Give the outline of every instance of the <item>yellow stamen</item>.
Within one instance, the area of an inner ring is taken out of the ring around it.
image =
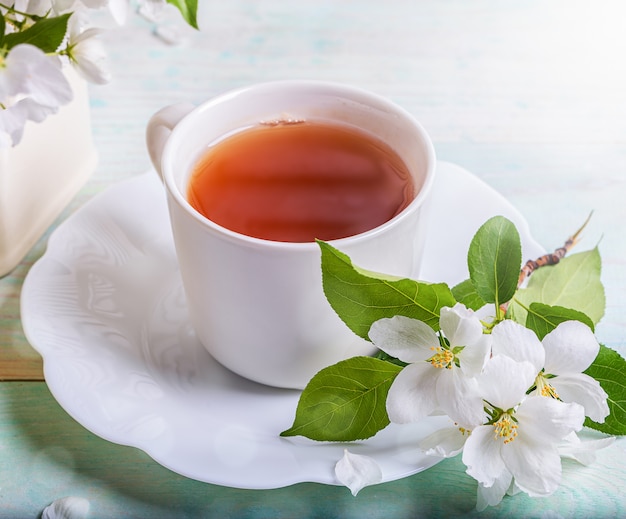
[[[503,439],[505,445],[506,444],[512,442],[517,436],[517,432],[518,426],[512,419],[511,415],[507,413],[503,413],[499,419],[493,424],[495,430],[494,433],[494,440]]]
[[[546,397],[550,397],[556,399],[560,399],[560,398],[556,390],[548,381],[541,372],[537,377],[535,383],[538,391],[542,396]]]
[[[437,353],[430,358],[429,361],[435,368],[444,368],[451,369],[454,359],[454,355],[450,350],[439,347],[434,348],[430,348],[432,349],[437,352]]]

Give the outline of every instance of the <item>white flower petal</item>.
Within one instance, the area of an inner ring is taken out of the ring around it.
[[[433,356],[433,347],[439,347],[439,340],[433,329],[421,321],[402,316],[393,316],[395,317],[381,319],[373,323],[368,334],[370,339],[376,347],[393,356],[407,363],[423,361]]]
[[[83,498],[70,496],[55,500],[52,504],[45,508],[42,514],[42,519],[82,519],[86,518],[90,507],[89,501]]]
[[[2,145],[0,148],[7,147],[18,144],[20,142],[23,135],[24,127],[27,119],[28,111],[23,103],[22,104],[18,103],[5,109],[0,109],[0,135],[3,135],[2,140]]]
[[[545,372],[553,375],[580,373],[587,369],[595,359],[599,351],[599,344],[594,334],[588,326],[578,321],[567,321],[560,324],[551,332],[545,336],[542,342],[545,349]]]
[[[561,480],[561,461],[556,446],[526,442],[523,437],[519,436],[510,443],[503,446],[501,452],[502,457],[507,468],[512,474],[518,487],[532,497],[545,496],[549,495],[557,489]]]
[[[499,355],[491,358],[486,362],[483,372],[478,378],[480,393],[486,401],[503,410],[511,409],[520,403],[536,378],[537,372],[534,366],[528,362],[517,362],[507,356]]]
[[[376,484],[382,482],[382,472],[376,461],[370,457],[351,453],[346,449],[341,460],[338,461],[335,467],[335,473],[337,478],[341,483],[349,488],[355,497],[360,490],[366,486]]]
[[[24,112],[26,119],[36,122],[42,122],[49,115],[56,113],[58,110],[58,106],[48,106],[40,104],[29,98],[24,98],[10,108],[21,108]]]
[[[491,353],[491,336],[483,334],[479,339],[470,345],[465,346],[463,350],[457,354],[461,368],[466,375],[472,377],[478,376],[482,371]]]
[[[543,368],[545,360],[545,352],[542,344],[536,335],[533,331],[511,320],[505,320],[496,325],[492,331],[492,349],[493,355],[505,355],[519,362],[524,361],[530,362],[536,369],[536,374]]]
[[[180,45],[185,43],[185,38],[179,26],[169,25],[160,25],[155,28],[154,33],[160,40],[169,45]]]
[[[72,99],[72,90],[61,70],[60,62],[56,56],[48,56],[42,51],[36,47],[28,44],[20,44],[11,49],[5,60],[5,66],[0,69],[0,99],[4,99],[8,96],[23,95],[29,97],[38,104],[53,107],[57,107],[66,103]]]
[[[458,367],[454,366],[450,369],[441,369],[441,373],[437,379],[437,400],[441,409],[455,422],[465,428],[470,429],[483,423],[485,417],[484,406],[482,398],[478,391],[478,384],[476,379],[468,378]]]
[[[484,425],[474,429],[465,443],[462,456],[462,461],[467,468],[466,472],[481,484],[487,487],[491,487],[503,475],[506,470],[504,463],[500,454],[501,442],[494,439],[494,428],[490,425]]]
[[[18,6],[17,2],[14,3],[14,7],[18,10],[24,12],[40,16],[44,16],[50,10],[51,6],[51,0],[29,0],[25,2],[26,6]]]
[[[446,338],[450,341],[451,347],[458,346],[465,346],[473,343],[479,340],[483,334],[483,326],[479,319],[475,316],[473,311],[466,308],[463,304],[457,303],[453,308],[445,307],[441,309],[440,316],[440,326]]]
[[[573,432],[581,429],[584,421],[584,412],[583,407],[575,403],[564,403],[552,398],[548,398],[540,396],[530,396],[524,400],[517,410],[515,416],[519,423],[518,436],[529,443],[546,444],[556,444]]]
[[[498,505],[511,486],[512,480],[512,476],[506,469],[494,482],[489,488],[481,484],[478,485],[477,500],[476,507],[477,511],[483,511],[489,506],[494,506]]]
[[[419,447],[428,455],[437,456],[446,458],[453,457],[462,451],[466,440],[469,436],[469,433],[463,433],[458,426],[451,426],[439,430],[426,437],[420,442]]]
[[[582,373],[577,374],[561,375],[549,379],[549,383],[553,386],[558,394],[560,399],[565,402],[574,402],[583,406],[586,415],[594,421],[602,424],[610,412],[607,402],[608,396],[597,381],[591,377]]]
[[[150,22],[157,23],[161,21],[163,17],[166,4],[165,0],[144,0],[140,2],[140,6],[138,11],[140,15]]]
[[[610,437],[593,440],[581,441],[577,435],[574,433],[568,436],[564,442],[558,446],[558,451],[561,457],[569,458],[575,460],[584,465],[589,465],[595,462],[597,451],[606,448],[614,443],[616,437]]]
[[[397,376],[391,386],[387,396],[386,405],[389,418],[393,423],[410,423],[415,422],[432,413],[438,406],[436,391],[436,384],[440,371],[427,362],[407,365]]]
[[[71,62],[82,76],[87,80],[93,83],[100,84],[108,83],[111,77],[107,63],[107,56],[102,44],[97,38],[102,31],[95,28],[91,28],[84,30],[84,25],[83,21],[79,15],[75,14],[70,18],[69,29],[69,36],[68,51]]]

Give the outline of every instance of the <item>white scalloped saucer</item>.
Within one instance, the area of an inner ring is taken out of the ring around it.
[[[165,195],[156,174],[149,172],[118,184],[103,192],[59,226],[50,239],[47,252],[31,269],[22,289],[22,321],[27,338],[43,357],[46,382],[55,398],[72,417],[95,434],[110,441],[143,449],[159,463],[191,479],[240,488],[275,488],[306,481],[336,484],[333,467],[343,454],[344,444],[315,443],[302,438],[280,438],[279,433],[291,425],[299,395],[298,391],[269,388],[238,377],[217,364],[198,343],[190,326],[169,227]],[[426,244],[427,256],[419,279],[455,283],[466,277],[466,250],[475,231],[487,218],[500,213],[517,223],[527,258],[542,254],[542,249],[533,240],[521,215],[500,195],[458,165],[440,162],[433,197],[432,231]],[[374,457],[382,468],[384,481],[394,480],[424,470],[440,460],[420,453],[417,443],[444,423],[442,418],[431,418],[410,426],[389,426],[371,439],[350,446],[351,451]]]

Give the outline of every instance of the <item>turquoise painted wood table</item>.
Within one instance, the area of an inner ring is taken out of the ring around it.
[[[626,204],[626,33],[622,30],[626,9],[620,1],[551,0],[513,1],[329,1],[234,0],[229,2],[202,2],[199,15],[200,32],[185,28],[171,12],[160,26],[181,31],[182,44],[166,45],[153,35],[153,24],[137,16],[103,34],[113,75],[110,85],[90,87],[93,134],[100,160],[96,172],[63,213],[20,264],[0,282],[0,518],[39,517],[46,505],[63,496],[85,497],[90,503],[90,518],[238,517],[242,518],[315,517],[365,518],[466,517],[617,518],[626,516],[626,444],[622,438],[598,453],[597,461],[588,468],[565,460],[561,487],[549,498],[532,499],[523,494],[505,498],[499,506],[476,512],[476,486],[458,457],[442,461],[426,471],[363,489],[356,498],[343,486],[301,482],[271,489],[253,490],[196,481],[166,468],[141,450],[105,440],[74,419],[53,397],[44,379],[41,358],[28,342],[21,327],[20,296],[25,276],[46,250],[49,234],[86,204],[119,183],[142,175],[151,167],[143,140],[148,117],[163,106],[183,99],[196,103],[226,90],[266,80],[297,78],[337,81],[369,89],[395,101],[419,119],[431,135],[439,160],[460,165],[519,210],[536,241],[547,249],[557,248],[594,211],[578,250],[599,246],[603,261],[602,277],[607,295],[607,312],[595,331],[599,341],[626,356]],[[478,201],[461,195],[448,200],[445,210],[462,224],[466,210]]]

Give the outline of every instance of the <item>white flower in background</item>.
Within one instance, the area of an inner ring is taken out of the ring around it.
[[[52,0],[16,0],[13,5],[16,10],[22,13],[35,14],[33,15],[44,16],[52,7]]]
[[[17,144],[21,139],[24,125],[27,120],[38,122],[42,121],[46,116],[56,112],[60,106],[69,102],[72,98],[71,88],[61,71],[61,66],[58,56],[48,56],[38,48],[27,44],[22,44],[14,47],[4,58],[0,56],[0,130],[4,135],[2,141],[5,145],[10,140],[5,137],[8,135],[12,144]]]
[[[506,355],[519,361],[529,361],[538,372],[535,382],[537,394],[560,399],[564,402],[576,402],[584,407],[586,416],[601,424],[609,413],[607,395],[596,380],[583,373],[594,361],[599,351],[599,345],[591,329],[586,325],[577,321],[567,321],[560,324],[540,341],[534,333],[521,325],[507,319],[495,326],[492,333],[494,355]]]
[[[580,405],[573,403],[564,403],[555,399],[538,396],[526,396],[526,392],[533,384],[537,374],[535,366],[528,362],[518,362],[507,356],[497,354],[488,361],[479,380],[481,393],[490,410],[491,418],[486,424],[474,428],[465,443],[462,458],[468,473],[479,482],[478,507],[497,504],[513,485],[530,496],[548,496],[557,489],[561,479],[561,460],[557,445],[573,432],[581,429],[584,421],[584,410]]]
[[[107,65],[107,56],[102,43],[96,38],[102,31],[96,28],[86,28],[82,18],[77,13],[71,16],[68,26],[69,39],[68,40],[66,53],[72,63],[83,77],[92,83],[103,84],[109,82],[111,78]]]
[[[482,324],[472,311],[457,303],[453,308],[442,308],[440,316],[441,334],[437,333],[423,322],[401,316],[380,320],[374,323],[369,332],[369,337],[376,347],[408,364],[394,380],[387,397],[387,409],[391,422],[406,423],[414,422],[436,411],[442,411],[463,427],[469,428],[483,422],[484,415],[483,404],[475,378],[481,371],[490,351],[490,336],[484,334]]]
[[[4,59],[0,59],[0,97],[3,101],[15,96],[28,96],[36,103],[50,107],[57,107],[68,102],[72,97],[71,90],[61,71],[61,66],[58,56],[48,56],[42,51],[36,47],[28,44],[21,44],[13,48]]]
[[[115,21],[120,25],[124,24],[131,4],[130,0],[16,0],[0,4],[0,13],[4,35],[8,35],[0,49],[0,149],[20,143],[27,120],[40,122],[72,99],[71,88],[61,70],[61,59],[67,59],[84,78],[91,82],[102,84],[110,80],[104,49],[97,37],[101,30],[86,25],[85,15],[88,11],[107,9]],[[165,0],[138,0],[132,3],[138,5],[144,16],[156,17],[165,6],[178,11],[189,25],[197,28],[197,2],[193,0],[182,0],[176,3],[169,3]],[[164,27],[155,29],[155,34],[162,40],[169,43],[178,43],[182,40],[176,29]],[[48,23],[56,18],[59,23]]]
[[[345,449],[344,455],[337,463],[335,467],[335,473],[338,481],[349,488],[355,497],[360,490],[366,486],[382,482],[382,472],[378,464],[373,458],[366,456],[352,453]]]
[[[52,4],[53,11],[57,13],[62,13],[84,8],[93,9],[100,9],[106,7],[110,7],[110,4],[116,2],[109,0],[52,0],[47,3]]]
[[[167,5],[165,0],[144,0],[140,2],[139,13],[145,18],[150,21],[154,22],[158,22],[162,19],[164,11],[165,6]]]
[[[558,446],[559,453],[561,457],[575,460],[584,465],[589,465],[595,462],[597,451],[606,448],[614,443],[616,437],[608,437],[590,440],[581,441],[576,433],[572,433],[565,438],[564,442]]]

